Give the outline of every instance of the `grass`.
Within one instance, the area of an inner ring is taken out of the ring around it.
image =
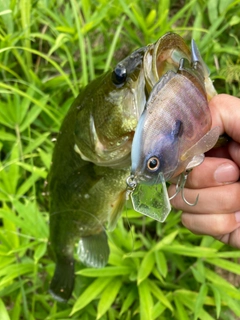
[[[239,67],[240,55],[239,33],[240,0],[234,0],[192,0],[180,1],[101,0],[95,1],[31,0],[6,0],[0,2],[0,162],[0,318],[4,320],[30,319],[111,319],[224,319],[235,319],[240,317],[240,291],[238,286],[231,283],[231,277],[235,275],[235,281],[240,275],[239,262],[240,252],[206,236],[194,236],[180,224],[180,213],[172,212],[164,225],[126,209],[115,231],[109,234],[111,254],[108,266],[103,270],[87,269],[77,262],[76,281],[73,297],[68,304],[59,304],[52,299],[47,290],[54,268],[54,263],[47,254],[48,224],[48,202],[46,182],[55,138],[61,122],[69,107],[81,88],[94,78],[104,72],[136,48],[155,41],[167,31],[177,32],[187,40],[194,38],[209,68],[217,90],[240,97]]]

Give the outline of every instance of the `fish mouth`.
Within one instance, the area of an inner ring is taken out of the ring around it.
[[[191,53],[189,48],[186,44],[183,38],[178,35],[174,33],[168,33],[161,37],[154,45],[149,45],[149,49],[145,52],[143,61],[146,83],[146,90],[149,95],[153,87],[166,72],[170,70],[177,72],[181,58],[186,58],[190,63],[191,59]]]

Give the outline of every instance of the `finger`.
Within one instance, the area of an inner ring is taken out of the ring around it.
[[[240,143],[240,125],[239,127],[240,119],[240,99],[226,94],[219,94],[211,99],[209,104],[212,116],[212,127],[219,126],[220,128],[221,134],[225,132],[234,140]]]
[[[186,187],[195,189],[204,188],[223,185],[225,184],[232,183],[238,181],[239,177],[239,169],[237,165],[232,161],[228,159],[216,158],[209,158],[207,157],[201,165],[193,169],[189,175],[186,183]]]
[[[231,157],[236,164],[240,167],[240,144],[234,141],[233,141],[229,143],[228,150]]]
[[[235,213],[221,214],[195,214],[184,212],[181,217],[183,225],[192,232],[196,234],[207,234],[216,237],[220,237],[224,235],[232,232],[240,226],[240,222],[236,221]]]
[[[183,213],[181,218],[182,218],[182,224],[192,232],[196,234],[205,234],[210,235],[223,242],[232,246],[240,248],[240,225],[239,218],[237,218],[235,213],[224,214],[220,215],[216,214],[212,214],[208,215],[204,214],[199,214]]]
[[[222,186],[205,188],[203,189],[192,189],[184,188],[184,195],[188,202],[194,203],[198,195],[199,196],[197,204],[194,206],[190,206],[184,202],[180,193],[175,197],[171,201],[172,206],[179,210],[186,212],[193,213],[202,213],[211,214],[216,213],[221,214],[240,211],[240,204],[239,200],[240,192],[240,181],[232,184]],[[175,194],[175,189],[174,185],[169,187],[169,195],[170,197]]]
[[[226,244],[230,245],[237,248],[240,248],[240,228],[238,228],[236,229],[230,233],[226,234],[222,236],[217,237],[215,238],[222,242]]]

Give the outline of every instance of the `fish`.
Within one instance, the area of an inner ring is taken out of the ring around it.
[[[127,180],[131,192],[134,209],[155,219],[164,222],[171,209],[167,193],[166,182],[178,176],[178,182],[175,197],[181,190],[183,200],[190,205],[195,205],[197,201],[193,204],[189,203],[184,196],[183,189],[188,175],[191,170],[202,163],[204,159],[204,153],[213,148],[219,137],[220,131],[219,127],[211,128],[212,122],[208,101],[216,92],[209,77],[209,71],[202,58],[194,40],[191,41],[191,59],[181,57],[177,71],[169,70],[155,84],[150,94],[143,112],[139,120],[132,143],[131,163],[131,174]]]
[[[71,297],[74,286],[74,259],[75,247],[78,242],[77,254],[81,262],[88,267],[101,268],[107,264],[109,255],[109,247],[106,232],[114,229],[124,207],[128,194],[128,187],[126,181],[131,171],[131,153],[134,134],[145,105],[153,89],[163,75],[170,70],[178,72],[180,58],[191,59],[190,51],[183,38],[174,33],[167,33],[154,43],[138,49],[121,61],[111,70],[105,73],[88,84],[74,101],[62,123],[54,148],[51,167],[48,180],[49,192],[49,223],[50,227],[49,246],[49,251],[55,262],[55,270],[50,285],[50,292],[54,299],[61,302],[67,301]]]

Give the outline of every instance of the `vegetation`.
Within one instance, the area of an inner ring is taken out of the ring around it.
[[[48,293],[48,286],[55,267],[47,252],[48,226],[48,205],[46,181],[50,165],[53,146],[61,122],[69,107],[81,88],[98,75],[107,70],[134,49],[155,41],[167,31],[177,32],[187,40],[194,38],[210,70],[218,92],[226,92],[240,97],[239,83],[240,35],[240,0],[227,0],[145,1],[118,0],[1,0],[0,5],[0,162],[0,320],[33,319],[100,319],[142,319],[235,319],[240,316],[240,269],[239,265],[240,251],[226,246],[210,237],[193,235],[180,224],[180,212],[172,212],[164,225],[126,209],[115,231],[109,234],[111,254],[108,266],[101,270],[85,268],[79,261],[76,267],[76,283],[73,296],[67,304],[56,303]]]

